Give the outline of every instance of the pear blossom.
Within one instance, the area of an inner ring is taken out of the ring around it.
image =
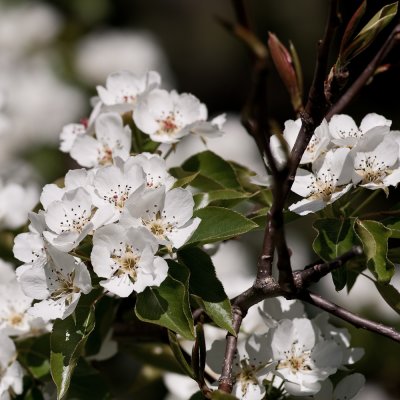
[[[44,239],[43,232],[47,227],[45,220],[45,216],[43,211],[39,211],[39,213],[29,213],[29,220],[32,222],[29,226],[29,232],[25,232],[15,236],[13,249],[14,257],[24,263],[24,265],[28,265],[44,266],[48,260],[48,255],[46,250],[47,246],[46,240]],[[17,269],[17,277],[21,270],[21,267]]]
[[[34,208],[38,201],[39,195],[37,188],[31,185],[26,187],[12,182],[4,183],[0,180],[0,227],[4,228],[15,229],[20,227],[26,223],[28,218],[28,212]]]
[[[315,394],[321,389],[320,381],[324,380],[330,375],[336,372],[342,361],[342,353],[337,343],[333,340],[328,339],[320,340],[317,334],[317,327],[313,322],[305,318],[296,318],[292,320],[281,320],[277,326],[270,329],[268,333],[272,351],[272,360],[277,362],[276,369],[272,372],[285,381],[284,386],[288,393],[297,396]]]
[[[133,193],[125,204],[126,209],[121,217],[121,222],[127,226],[142,226],[152,233],[160,245],[171,245],[176,248],[180,247],[189,239],[200,223],[200,218],[192,218],[194,203],[192,195],[188,190],[180,188],[176,188],[166,192],[164,185],[150,191]]]
[[[24,373],[22,368],[18,361],[16,361],[17,356],[15,344],[4,332],[0,332],[0,400],[10,400],[14,394],[21,394],[23,390],[23,377]]]
[[[0,284],[0,331],[8,335],[17,336],[26,336],[31,334],[35,334],[39,332],[45,332],[47,329],[46,322],[41,318],[34,318],[26,312],[30,309],[33,299],[25,295],[21,288],[19,283],[14,279],[6,284]]]
[[[388,195],[388,186],[396,186],[400,181],[399,150],[399,146],[393,135],[389,134],[374,134],[374,135],[367,133],[353,149],[354,157],[353,182],[358,185],[372,190],[381,189]]]
[[[387,119],[380,115],[374,113],[370,113],[365,116],[361,122],[360,126],[358,127],[355,122],[350,116],[343,114],[333,115],[329,123],[329,130],[332,137],[332,142],[338,146],[347,147],[352,147],[356,145],[359,139],[365,135],[368,132],[373,135],[381,133],[385,133],[389,132],[392,121]]]
[[[60,134],[60,149],[62,152],[69,153],[74,145],[75,141],[79,136],[83,136],[86,132],[86,127],[84,124],[72,123],[66,125],[62,128],[62,132]]]
[[[93,239],[93,247],[91,255],[91,259],[94,271],[101,278],[107,279],[100,281],[100,285],[112,293],[116,294],[121,297],[127,297],[134,291],[138,293],[143,291],[147,286],[158,286],[164,281],[167,276],[168,266],[165,260],[161,257],[155,256],[158,246],[156,239],[144,227],[130,228],[126,228],[119,224],[112,224],[99,229],[95,233]]]
[[[107,106],[112,106],[119,105],[115,109],[119,111],[127,111],[133,108],[137,100],[137,96],[144,92],[155,88],[159,86],[161,82],[161,77],[156,71],[150,71],[142,76],[138,76],[128,71],[119,71],[111,74],[107,77],[106,88],[97,85],[97,92],[102,103]]]
[[[124,208],[126,202],[135,191],[140,191],[145,186],[145,174],[142,168],[138,165],[134,163],[125,163],[121,158],[117,157],[114,165],[110,165],[99,169],[96,173],[93,180],[93,190],[94,194],[93,199],[95,205],[102,211],[104,207],[111,208],[113,213],[112,223],[119,219],[120,215]]]
[[[83,188],[77,188],[77,189],[66,192],[60,200],[50,203],[45,213],[45,221],[49,230],[44,231],[43,235],[49,243],[60,250],[67,252],[76,247],[92,230],[112,221],[114,213],[113,208],[109,207],[104,207],[96,210],[93,204],[91,195]]]
[[[364,355],[364,349],[360,348],[356,348],[350,347],[350,334],[346,328],[340,328],[336,327],[329,323],[329,316],[325,313],[320,313],[312,320],[314,324],[318,327],[319,331],[319,335],[322,340],[334,340],[339,347],[342,354],[341,365],[351,365],[360,360]]]
[[[260,400],[265,394],[265,387],[263,382],[275,367],[277,362],[270,362],[271,354],[266,340],[264,335],[253,335],[248,336],[245,340],[238,340],[237,351],[233,361],[232,374],[234,378],[234,386],[231,394],[243,400]],[[213,371],[219,371],[224,353],[226,344],[224,339],[214,341],[211,348],[207,353],[207,361]]]
[[[131,131],[129,126],[123,126],[122,118],[118,113],[112,112],[106,112],[99,115],[95,120],[94,125],[96,138],[87,134],[78,136],[75,140],[70,152],[71,157],[78,162],[81,166],[89,168],[97,167],[100,165],[107,165],[112,163],[114,157],[118,156],[125,160],[129,156],[131,144]]]
[[[130,165],[136,164],[140,166],[143,170],[145,174],[146,186],[147,189],[155,189],[161,186],[165,186],[166,190],[170,190],[175,182],[177,180],[168,173],[167,169],[166,162],[163,158],[156,154],[146,153],[142,153],[132,157],[129,157],[125,164]]]
[[[352,160],[349,148],[340,148],[335,150],[331,150],[326,153],[325,157],[321,157],[312,165],[313,172],[298,168],[294,183],[292,187],[292,191],[305,198],[304,199],[291,205],[288,209],[298,214],[304,215],[321,210],[328,204],[332,203],[346,193],[353,186],[350,182],[352,177]]]
[[[33,305],[33,307],[28,311],[32,316],[50,319],[65,318],[73,313],[76,307],[82,293],[87,295],[92,289],[90,275],[85,264],[78,259],[70,255],[49,247],[48,251],[49,255],[48,263],[44,266],[33,266],[26,268],[19,274],[18,279],[25,294],[34,299],[41,300]]]
[[[214,121],[214,123],[206,124],[207,116],[207,107],[194,96],[187,93],[179,94],[175,91],[168,92],[161,89],[155,89],[139,96],[137,102],[133,116],[135,124],[140,130],[149,135],[152,140],[156,142],[169,143],[176,143],[183,137],[191,133],[206,134],[218,134],[222,122],[220,118]]]
[[[311,139],[304,153],[300,162],[302,164],[311,163],[315,161],[322,154],[326,151],[331,140],[331,138],[327,121],[324,119],[321,124],[315,129],[314,134]],[[290,150],[292,149],[299,133],[302,123],[301,119],[294,120],[296,121],[290,120],[286,121],[283,136],[287,143]]]

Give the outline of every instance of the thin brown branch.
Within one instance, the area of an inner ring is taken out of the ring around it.
[[[228,332],[226,339],[226,346],[224,359],[222,372],[219,381],[218,389],[231,394],[234,382],[232,374],[232,368],[237,346],[237,337]],[[243,313],[241,309],[237,307],[233,307],[233,328],[238,335],[242,321],[246,313]]]
[[[344,265],[347,261],[353,258],[362,254],[362,248],[359,246],[354,246],[352,249],[338,257],[334,260],[330,262],[318,264],[312,266],[301,271],[295,272],[296,280],[300,279],[301,283],[299,282],[297,283],[298,287],[299,285],[303,288],[307,287],[313,283],[317,282],[332,271],[337,269]]]
[[[397,342],[400,342],[400,333],[393,328],[380,323],[375,322],[359,316],[327,300],[316,294],[309,292],[305,292],[301,295],[298,298],[323,310],[351,324],[357,328],[361,328],[373,332]]]
[[[342,112],[365,85],[373,75],[382,62],[382,61],[388,54],[396,43],[400,38],[400,24],[397,24],[380,49],[375,56],[363,71],[348,89],[332,107],[326,115],[326,119],[329,121],[333,115]]]

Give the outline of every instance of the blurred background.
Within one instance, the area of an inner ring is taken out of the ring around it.
[[[59,133],[65,124],[86,118],[91,110],[90,99],[96,92],[95,85],[103,85],[109,73],[121,69],[140,74],[150,69],[160,71],[165,87],[192,93],[208,106],[210,116],[228,112],[227,134],[222,138],[210,141],[209,147],[223,156],[249,166],[257,172],[263,173],[263,165],[252,140],[241,127],[238,116],[247,96],[251,77],[251,62],[245,47],[218,23],[216,16],[235,21],[232,6],[229,0],[50,0],[46,1],[0,0],[0,183],[12,181],[39,188],[44,184],[63,176],[68,169],[76,167],[69,157],[58,151]],[[302,64],[306,89],[311,81],[317,41],[323,33],[328,1],[314,0],[282,0],[276,1],[248,0],[250,16],[261,38],[265,41],[269,31],[276,33],[285,45],[290,39],[296,47]],[[353,335],[353,346],[362,346],[367,349],[365,357],[358,364],[357,370],[365,374],[369,383],[358,399],[400,399],[400,346],[365,331],[360,332],[346,325]],[[346,111],[358,121],[368,112],[380,113],[393,121],[393,129],[400,129],[399,99],[400,75],[397,67],[400,57],[394,53],[389,60],[393,68],[375,77]],[[259,251],[261,238],[257,233],[224,245],[214,258],[222,281],[233,272],[224,270],[224,265],[228,265],[244,277],[238,290],[246,288],[251,280]],[[367,279],[360,280],[346,300],[343,292],[337,295],[329,282],[319,288],[332,299],[366,316],[400,327],[399,318],[389,307],[382,305]],[[293,252],[293,264],[299,268],[312,261],[311,244],[314,233],[308,226],[312,221],[308,218],[289,226],[290,246]],[[282,127],[285,120],[295,118],[288,97],[276,73],[272,71],[269,84],[269,112]],[[117,383],[125,376],[132,383],[137,379],[143,379],[143,391],[149,399],[163,399],[166,391],[159,376],[145,384],[143,364],[136,354],[128,361],[136,366],[130,371],[118,372],[109,378]],[[187,143],[169,162],[177,164],[204,145]],[[343,17],[346,21],[359,4],[359,0],[342,1]],[[0,234],[0,257],[12,262],[6,235]],[[366,19],[390,1],[369,0]],[[366,53],[354,64],[354,72],[359,72],[371,53]],[[106,361],[119,371],[120,359]],[[135,391],[132,398],[141,394]]]

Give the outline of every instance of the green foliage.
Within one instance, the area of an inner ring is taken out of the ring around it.
[[[57,387],[57,398],[62,399],[68,391],[72,375],[80,357],[84,352],[86,341],[93,330],[95,325],[95,309],[94,305],[101,292],[97,291],[93,291],[88,295],[82,296],[79,302],[74,314],[63,320],[59,319],[54,322],[50,343],[51,349],[50,359],[51,375]]]
[[[211,399],[214,400],[238,400],[237,397],[234,396],[225,392],[218,390],[212,393]]]
[[[355,226],[356,232],[362,243],[367,261],[367,265],[379,282],[389,282],[394,273],[394,265],[388,258],[388,240],[391,235],[391,230],[384,226],[382,223],[375,221],[363,220],[365,221],[357,220]]]
[[[210,318],[219,326],[235,335],[236,334],[232,325],[232,312],[230,302],[225,292],[222,284],[218,279],[215,272],[215,268],[209,255],[198,248],[186,248],[178,251],[178,257],[181,262],[189,268],[190,272],[190,294],[195,297]]]
[[[354,219],[335,219],[330,218],[326,219],[319,219],[314,222],[313,227],[317,232],[317,236],[313,243],[313,248],[317,255],[320,257],[326,262],[332,261],[344,253],[350,250],[358,242],[354,229]],[[343,266],[332,272],[332,277],[337,291],[341,290],[346,286],[347,280],[347,273],[346,266]]]
[[[190,244],[203,244],[226,240],[256,229],[259,226],[254,222],[235,211],[226,208],[210,206],[195,211],[193,216],[201,218],[201,223],[191,238],[186,244],[186,246]]]
[[[169,274],[159,287],[147,287],[142,293],[138,293],[135,309],[135,313],[140,320],[160,325],[180,334],[185,338],[190,339],[194,339],[194,329],[189,302],[189,292],[188,288],[189,282],[189,272],[185,267],[169,260]]]
[[[195,193],[193,197],[195,202],[195,209],[203,208],[211,204],[220,206],[231,207],[243,200],[248,199],[254,195],[251,193],[247,193],[229,189],[223,189],[219,190],[215,190],[208,192]]]
[[[186,171],[199,172],[198,178],[197,178],[192,182],[192,186],[202,188],[208,191],[203,182],[209,181],[209,183],[218,186],[216,187],[236,190],[240,190],[241,188],[236,176],[235,172],[230,164],[217,155],[210,151],[205,151],[191,157],[182,164],[182,169]],[[215,187],[209,188],[214,190]],[[206,178],[202,180],[199,178]]]

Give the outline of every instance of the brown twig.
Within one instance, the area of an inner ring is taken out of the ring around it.
[[[400,31],[400,24],[397,24],[380,49],[364,70],[347,90],[346,92],[342,94],[339,100],[332,107],[326,115],[326,119],[329,121],[333,115],[339,113],[348,106],[348,105],[365,85],[375,72],[380,65],[382,61],[388,54],[399,39]]]
[[[232,368],[237,346],[237,337],[228,332],[226,339],[226,346],[222,372],[219,381],[219,390],[229,393],[231,393],[234,383],[232,373]],[[240,327],[243,319],[245,315],[240,308],[234,306],[233,311],[233,326],[237,335],[239,333]]]
[[[298,298],[323,310],[328,312],[337,317],[352,324],[353,326],[367,330],[389,338],[397,342],[400,342],[400,333],[391,327],[361,317],[311,292],[306,292],[299,296]]]
[[[362,254],[362,248],[359,246],[354,246],[352,249],[338,257],[334,260],[330,262],[319,264],[314,265],[303,270],[295,272],[296,279],[301,279],[301,283],[300,286],[304,288],[315,282],[317,282],[323,277],[342,266],[349,260],[353,258]]]

